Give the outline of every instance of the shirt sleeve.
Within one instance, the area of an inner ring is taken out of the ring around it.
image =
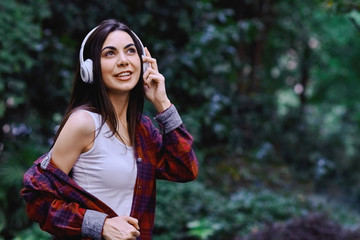
[[[193,180],[197,177],[198,171],[198,162],[192,147],[193,143],[193,138],[187,131],[176,108],[173,104],[171,107],[156,116],[155,119],[159,124],[161,129],[163,129],[162,134],[160,134],[158,129],[154,127],[151,130],[157,146],[157,168],[157,178],[180,182],[185,182]]]
[[[104,223],[107,217],[107,214],[92,210],[86,210],[84,217],[84,218],[81,231],[83,237],[88,237],[92,239],[99,240],[103,239],[102,238],[102,231]]]
[[[162,134],[166,134],[172,131],[177,128],[182,124],[182,120],[177,110],[174,105],[171,105],[170,107],[161,113],[159,114],[154,118],[158,123],[161,129]]]
[[[39,165],[34,165],[24,174],[24,187],[21,191],[22,196],[26,202],[26,212],[30,219],[39,223],[41,229],[57,237],[67,238],[78,237],[88,237],[101,240],[102,228],[107,215],[97,211],[89,210],[83,207],[83,205],[71,200],[63,198],[66,194],[78,194],[71,188],[66,186],[60,187],[58,186],[58,182],[54,181],[48,174],[44,174]]]

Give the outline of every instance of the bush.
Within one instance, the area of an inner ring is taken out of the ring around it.
[[[16,234],[16,236],[12,239],[15,240],[48,240],[52,239],[51,235],[46,232],[42,231],[37,223],[34,223],[32,226]]]
[[[309,240],[313,239],[320,240],[351,240],[360,239],[360,230],[351,230],[345,229],[338,223],[332,220],[323,214],[310,214],[304,217],[292,219],[284,223],[279,223],[271,224],[264,230],[257,233],[250,235],[242,240]]]
[[[306,214],[311,207],[304,199],[301,195],[295,196],[288,196],[265,190],[257,191],[241,190],[231,196],[227,197],[216,191],[209,189],[204,185],[196,181],[195,182],[184,184],[179,184],[163,182],[159,182],[158,187],[158,194],[154,238],[158,240],[164,240],[171,239],[175,240],[206,239],[232,239],[237,236],[242,236],[261,228],[267,223],[283,221]]]

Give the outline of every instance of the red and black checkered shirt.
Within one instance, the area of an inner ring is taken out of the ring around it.
[[[154,224],[155,207],[156,179],[162,179],[179,182],[187,182],[196,178],[198,171],[198,162],[192,148],[193,138],[186,130],[183,124],[163,136],[147,116],[142,116],[140,123],[137,127],[135,145],[135,156],[137,160],[137,177],[134,192],[131,216],[139,220],[141,236],[137,239],[146,240],[151,239],[152,231]],[[24,187],[21,193],[26,202],[26,208],[29,218],[39,223],[40,227],[54,236],[58,239],[88,239],[80,234],[84,217],[87,210],[93,210],[104,213],[111,217],[115,217],[116,213],[105,204],[94,196],[87,192],[75,183],[73,179],[55,166],[47,154],[38,159],[35,163],[24,175]]]

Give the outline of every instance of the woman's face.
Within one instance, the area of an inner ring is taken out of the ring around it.
[[[134,42],[128,33],[124,31],[117,30],[110,33],[107,37],[102,47],[101,52],[101,65],[102,77],[105,85],[109,94],[122,94],[127,93],[134,88],[137,83],[138,82],[141,70],[141,62],[135,46]]]

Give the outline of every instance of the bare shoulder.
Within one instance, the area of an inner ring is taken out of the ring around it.
[[[62,170],[66,173],[70,173],[69,172],[75,163],[81,153],[85,152],[90,149],[93,144],[93,141],[95,137],[95,124],[90,114],[85,111],[80,110],[73,113],[68,119],[61,131],[53,147],[52,156],[53,162]]]
[[[81,110],[77,110],[79,111],[74,112],[69,118],[66,123],[63,130],[68,130],[76,134],[85,134],[85,135],[93,133],[95,129],[95,124],[93,119],[89,113],[85,111]]]

